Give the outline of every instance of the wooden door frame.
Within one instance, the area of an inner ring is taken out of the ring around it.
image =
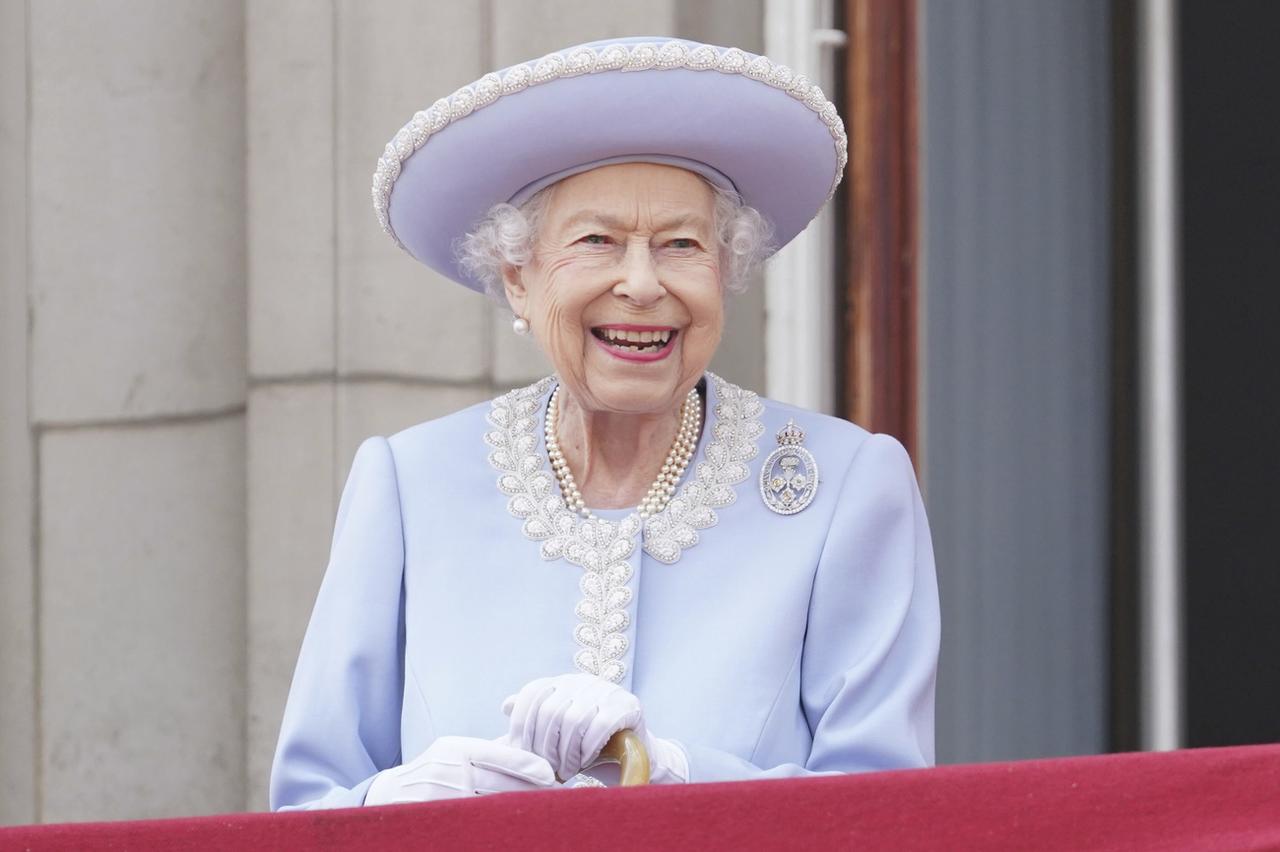
[[[849,170],[845,212],[844,297],[841,408],[843,415],[868,429],[897,436],[915,458],[918,447],[918,305],[919,173],[917,55],[917,12],[915,0],[843,0],[844,24],[848,37],[844,75],[844,114],[849,117]]]

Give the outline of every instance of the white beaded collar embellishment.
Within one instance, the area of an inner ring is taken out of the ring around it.
[[[384,232],[403,248],[390,223],[388,211],[391,191],[405,161],[434,135],[453,123],[509,95],[562,78],[613,71],[625,72],[680,69],[741,75],[783,91],[809,108],[829,128],[836,151],[837,167],[827,200],[834,194],[847,163],[848,138],[840,115],[819,86],[786,66],[735,48],[720,50],[711,45],[680,40],[658,43],[610,44],[598,47],[583,45],[566,53],[558,52],[508,68],[502,74],[490,73],[413,115],[386,146],[376,168],[371,189],[376,216]]]
[[[540,551],[543,560],[563,559],[584,569],[579,587],[583,597],[574,610],[579,621],[573,635],[579,648],[574,657],[575,668],[619,683],[625,678],[631,591],[628,583],[633,573],[629,561],[643,533],[643,548],[653,559],[673,565],[685,550],[699,543],[699,532],[718,523],[716,511],[736,501],[735,487],[749,477],[748,463],[758,455],[758,440],[763,432],[763,405],[757,396],[707,372],[707,381],[714,386],[714,419],[706,417],[712,432],[692,480],[686,482],[663,510],[643,521],[634,510],[619,522],[581,518],[566,505],[537,445],[542,406],[557,379],[553,376],[499,397],[492,402],[485,439],[490,448],[489,462],[499,473],[497,488],[508,497],[508,511],[521,521],[524,536],[541,544]]]

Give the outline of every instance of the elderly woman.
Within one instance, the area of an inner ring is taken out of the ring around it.
[[[707,371],[723,332],[725,292],[739,289],[763,255],[800,232],[830,196],[846,163],[844,127],[820,90],[763,57],[674,39],[625,39],[576,47],[484,78],[419,114],[388,144],[374,180],[375,207],[386,231],[413,256],[461,283],[505,297],[516,334],[530,334],[554,365],[555,375],[492,401],[360,446],[340,504],[330,560],[295,672],[272,774],[271,803],[275,809],[372,805],[617,780],[595,762],[611,734],[631,728],[648,748],[653,783],[769,778],[929,765],[933,760],[933,711],[938,632],[937,592],[929,534],[911,464],[899,443],[840,420],[764,400]]]

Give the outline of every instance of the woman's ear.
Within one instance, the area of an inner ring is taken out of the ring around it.
[[[505,294],[509,305],[514,315],[518,317],[526,317],[528,293],[523,280],[522,268],[505,263],[502,268],[502,276]]]

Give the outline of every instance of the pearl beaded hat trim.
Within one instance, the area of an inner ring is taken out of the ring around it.
[[[659,37],[614,39],[573,47],[487,75],[416,113],[385,147],[372,181],[373,208],[383,229],[395,242],[427,266],[473,289],[482,289],[456,262],[454,244],[496,203],[522,199],[551,182],[600,165],[636,161],[665,163],[691,169],[718,185],[732,187],[771,222],[778,248],[802,231],[836,190],[847,161],[847,139],[839,113],[819,87],[781,64],[737,49]]]

